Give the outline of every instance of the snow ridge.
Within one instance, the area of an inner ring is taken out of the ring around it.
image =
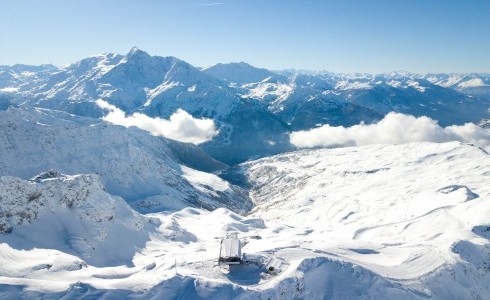
[[[130,264],[136,247],[143,247],[145,242],[149,239],[149,235],[160,222],[156,219],[147,218],[133,211],[122,198],[111,196],[105,192],[98,176],[94,175],[80,175],[72,176],[64,175],[54,171],[48,171],[28,181],[13,177],[6,176],[0,177],[0,194],[1,208],[0,221],[1,239],[14,248],[37,247],[55,249],[78,256],[88,263],[100,266]]]

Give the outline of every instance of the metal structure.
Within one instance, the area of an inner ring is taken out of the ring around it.
[[[220,252],[218,263],[221,264],[221,263],[229,265],[241,264],[242,260],[241,247],[242,247],[241,242],[238,238],[236,233],[228,234],[225,238],[221,239]]]

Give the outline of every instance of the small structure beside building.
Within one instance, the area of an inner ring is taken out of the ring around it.
[[[245,264],[250,264],[261,265],[263,260],[263,258],[261,255],[257,254],[249,254],[243,253],[242,256],[242,263]]]
[[[234,278],[242,282],[249,279],[252,281],[259,280],[259,281],[265,278],[271,278],[271,276],[276,276],[284,270],[286,266],[285,261],[275,256],[273,252],[265,253],[242,253],[242,249],[248,242],[247,238],[256,239],[261,239],[259,235],[244,237],[240,240],[237,233],[230,233],[220,240],[220,251],[218,261],[218,265],[225,265],[226,267],[220,269],[224,272],[227,272],[227,276],[231,276],[228,278]]]

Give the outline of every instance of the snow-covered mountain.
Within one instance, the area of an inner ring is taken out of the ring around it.
[[[382,114],[373,109],[358,105],[347,100],[334,90],[335,87],[330,80],[308,75],[296,74],[289,78],[289,81],[285,87],[283,83],[269,83],[263,82],[258,84],[257,86],[249,85],[253,89],[247,95],[251,96],[256,95],[268,103],[269,110],[290,125],[292,129],[296,130],[313,128],[325,124],[330,124],[333,126],[350,126],[364,122],[369,123],[382,118]],[[266,95],[261,95],[259,90],[263,90],[264,86],[268,86],[265,91]],[[277,92],[276,89],[287,91],[285,93]],[[276,92],[277,98],[274,94],[266,94],[270,92]]]
[[[293,130],[312,128],[322,124],[343,125],[353,125],[362,122],[370,122],[382,118],[381,114],[366,108],[350,103],[332,91],[334,87],[334,82],[318,76],[293,73],[276,73],[254,67],[244,63],[219,64],[203,70],[211,75],[229,82],[231,87],[236,88],[236,92],[243,98],[249,101],[253,100],[263,104],[277,117],[288,124]]]
[[[286,151],[291,149],[284,134],[288,132],[288,127],[258,102],[251,102],[241,98],[226,82],[208,75],[185,62],[173,57],[152,56],[134,47],[127,55],[106,54],[88,58],[62,68],[52,71],[47,80],[30,89],[15,90],[15,83],[4,89],[10,92],[6,97],[16,104],[26,103],[27,105],[59,110],[79,115],[98,118],[108,113],[95,102],[100,98],[129,114],[136,112],[140,112],[152,117],[168,118],[180,108],[198,118],[212,118],[217,125],[220,134],[213,140],[202,146],[213,156],[227,163],[240,162],[252,157],[259,157]],[[246,122],[249,126],[241,126]]]
[[[150,234],[145,244],[128,242],[137,248],[131,260],[125,265],[107,267],[63,250],[21,247],[11,242],[0,244],[0,289],[5,297],[57,298],[66,297],[152,298],[255,299],[342,299],[349,298],[384,299],[485,299],[490,296],[489,279],[490,233],[489,229],[490,193],[487,182],[490,171],[490,156],[482,149],[473,145],[452,142],[443,144],[423,143],[299,151],[245,163],[235,168],[236,174],[246,178],[256,206],[250,215],[240,216],[226,209],[218,209],[212,212],[189,208],[173,213],[159,213],[143,217],[126,209],[128,220],[144,220]],[[104,205],[110,202],[124,204],[102,192],[91,176],[41,176],[30,182],[4,177],[0,182],[6,184],[4,194],[39,213],[33,223],[13,224],[21,214],[17,209],[11,209],[12,232],[0,235],[2,241],[16,238],[26,227],[55,222],[45,217],[89,213],[85,223],[90,228],[98,218],[86,203]],[[262,265],[243,265],[230,269],[216,265],[220,247],[219,238],[230,232],[235,232],[246,242],[242,250],[261,257]],[[87,189],[92,192],[69,209],[61,196],[48,201],[49,207],[39,206],[52,189],[59,195],[85,195]],[[95,226],[112,230],[118,223],[123,214],[111,214],[109,210],[100,214],[103,221]],[[96,195],[104,201],[91,202]],[[74,182],[77,188],[67,188]],[[39,197],[33,191],[42,191]]]
[[[441,87],[422,79],[416,79],[405,81],[386,80],[384,81],[377,81],[369,87],[351,90],[345,90],[341,93],[351,102],[372,109],[383,114],[393,111],[416,116],[427,116],[438,121],[441,125],[445,126],[457,124],[459,125],[468,122],[477,122],[488,115],[488,111],[481,108],[489,105],[488,101],[464,95],[454,90]]]
[[[422,75],[405,72],[395,72],[383,74],[341,74],[322,72],[317,73],[307,72],[282,72],[274,76],[269,74],[260,76],[262,70],[249,66],[238,68],[236,64],[221,64],[206,70],[214,76],[233,83],[232,86],[239,84],[239,91],[244,98],[257,100],[266,104],[271,112],[290,125],[295,130],[312,128],[319,125],[328,124],[335,126],[349,126],[363,122],[369,123],[378,120],[391,111],[420,116],[428,116],[438,121],[444,126],[469,122],[477,122],[489,116],[490,101],[483,91],[488,86],[488,74],[436,74]],[[481,93],[471,92],[472,88],[481,90]],[[239,74],[234,81],[231,74]],[[447,82],[451,77],[454,82]]]
[[[247,211],[252,206],[245,192],[231,185],[212,174],[206,172],[222,169],[225,165],[211,158],[199,148],[191,144],[185,144],[155,136],[133,127],[128,129],[106,123],[100,120],[72,115],[62,112],[38,108],[27,109],[11,108],[5,111],[0,111],[0,158],[0,175],[15,176],[26,179],[46,170],[53,169],[66,174],[97,173],[109,193],[122,197],[140,212],[161,211],[167,209],[180,209],[184,207],[191,206],[213,209],[224,206],[236,211]]]
[[[22,91],[28,90],[34,87],[44,84],[51,73],[57,70],[57,67],[50,65],[30,66],[28,65],[17,64],[12,66],[0,66],[0,92],[6,92],[4,93]]]
[[[4,109],[11,104],[31,106],[60,110],[79,115],[100,118],[108,113],[95,102],[101,99],[128,114],[139,112],[151,117],[167,118],[181,108],[197,118],[212,118],[220,134],[200,147],[219,160],[229,164],[292,150],[286,137],[290,130],[310,129],[321,125],[344,126],[375,122],[391,111],[420,116],[424,115],[438,121],[444,126],[469,122],[477,123],[490,117],[490,98],[484,93],[490,78],[489,74],[433,74],[423,75],[400,72],[373,75],[369,74],[340,74],[324,72],[274,72],[244,63],[219,64],[205,69],[198,69],[185,62],[174,57],[153,56],[135,47],[125,55],[105,54],[87,58],[59,69],[50,65],[35,67],[18,65],[0,67],[0,109]],[[482,90],[479,94],[475,89]]]
[[[261,68],[257,68],[241,61],[240,63],[231,63],[225,64],[219,63],[210,67],[203,69],[202,71],[207,74],[217,78],[222,79],[228,82],[233,84],[240,85],[252,83],[256,83],[264,81],[269,81],[273,80],[278,81],[283,81],[287,79],[286,77],[273,72],[266,69]]]
[[[465,94],[458,90],[433,83],[416,74],[394,72],[394,73],[374,75],[366,74],[334,74],[330,73],[313,75],[305,74],[294,74],[289,77],[289,81],[277,82],[262,82],[244,85],[243,96],[261,100],[269,105],[269,109],[281,118],[291,124],[294,130],[311,128],[321,124],[349,126],[363,122],[370,123],[393,111],[418,116],[427,116],[438,121],[444,126],[469,122],[476,122],[489,116],[490,99]]]
[[[452,88],[467,94],[478,96],[482,96],[488,98],[490,97],[490,74],[482,73],[470,73],[466,74],[429,74],[425,75],[426,79],[435,84],[445,87]]]

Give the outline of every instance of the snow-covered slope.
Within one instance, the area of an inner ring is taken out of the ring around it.
[[[145,217],[133,211],[121,198],[107,194],[97,175],[85,175],[69,176],[51,171],[40,174],[28,181],[8,176],[0,177],[0,241],[9,245],[2,244],[2,258],[9,260],[7,248],[23,249],[33,255],[41,255],[37,259],[26,254],[23,264],[11,259],[10,264],[15,266],[15,272],[21,272],[30,269],[27,265],[43,259],[41,248],[52,249],[65,253],[55,263],[55,268],[63,268],[67,271],[80,269],[87,267],[86,263],[97,266],[132,265],[132,259],[137,248],[143,248],[159,223],[158,219]],[[31,271],[49,270],[54,265],[40,263],[32,267]],[[77,260],[76,256],[84,260]]]
[[[0,158],[0,175],[16,176],[27,179],[48,169],[54,169],[66,174],[94,173],[98,174],[109,193],[123,197],[139,212],[160,211],[167,209],[180,209],[187,206],[193,206],[211,209],[224,206],[237,211],[246,211],[252,206],[245,193],[240,189],[220,180],[217,176],[188,168],[184,165],[204,171],[214,171],[225,166],[210,157],[200,149],[191,144],[184,144],[151,135],[134,127],[127,129],[121,126],[115,126],[95,119],[78,117],[66,113],[43,109],[19,109],[11,108],[6,111],[0,111]],[[215,182],[220,182],[219,188],[215,189],[212,185],[199,184],[200,179],[212,177]]]
[[[244,99],[252,99],[260,102],[267,106],[269,111],[273,113],[280,119],[285,122],[294,130],[307,129],[316,127],[325,124],[331,124],[348,126],[364,122],[368,123],[382,118],[382,114],[370,109],[348,102],[345,97],[341,97],[339,92],[335,90],[335,80],[328,78],[324,75],[288,74],[288,76],[275,74],[275,76],[271,76],[262,81],[244,84],[237,90]]]
[[[140,50],[134,48],[126,55],[106,54],[90,57],[59,69],[53,72],[46,84],[31,90],[29,95],[31,104],[47,108],[60,109],[73,113],[86,116],[99,117],[105,113],[94,103],[98,99],[102,99],[128,112],[135,111],[147,102],[147,94],[162,83],[166,75],[179,60],[172,57],[153,57]]]
[[[373,146],[354,148],[303,151],[260,160],[243,165],[252,189],[252,197],[257,205],[252,215],[261,217],[266,223],[287,224],[293,228],[283,230],[283,234],[289,230],[296,232],[295,240],[284,239],[281,243],[308,251],[336,256],[358,264],[384,277],[402,281],[408,284],[418,282],[421,294],[443,299],[449,296],[459,298],[488,297],[489,288],[480,289],[489,278],[488,262],[479,258],[490,256],[488,234],[481,232],[490,225],[488,217],[490,210],[490,190],[487,184],[490,173],[490,155],[484,150],[476,146],[454,142],[443,144],[417,143],[394,146]],[[460,282],[463,276],[468,276],[467,283]],[[440,283],[447,279],[445,290]]]
[[[452,88],[467,94],[486,97],[490,97],[490,74],[482,73],[476,73],[460,74],[452,73],[450,74],[428,74],[424,77],[434,84],[449,88]]]
[[[384,82],[375,85],[368,89],[345,90],[341,93],[351,102],[369,108],[383,114],[393,111],[416,116],[427,116],[438,121],[441,125],[446,126],[457,124],[459,125],[469,122],[476,122],[487,116],[489,112],[482,108],[488,107],[488,101],[476,99],[462,94],[454,90],[440,87],[432,84],[424,80],[413,80],[413,85],[406,88],[395,87]]]
[[[490,119],[484,119],[480,121],[477,125],[478,125],[483,128],[490,128]]]
[[[476,122],[488,115],[485,107],[489,107],[490,103],[483,99],[478,99],[470,97],[455,90],[436,85],[414,74],[384,74],[368,77],[362,80],[354,79],[350,79],[345,82],[354,82],[367,84],[367,87],[351,88],[341,88],[340,92],[343,97],[347,98],[349,102],[371,109],[383,115],[392,111],[418,116],[427,116],[437,121],[442,125],[446,126],[468,122]]]
[[[70,297],[152,298],[253,299],[483,299],[490,297],[488,258],[490,254],[490,190],[487,183],[490,175],[490,155],[477,146],[452,142],[443,144],[416,143],[393,146],[382,145],[324,150],[299,151],[245,163],[236,168],[236,176],[245,174],[256,206],[250,215],[241,216],[222,208],[211,212],[189,208],[170,214],[153,214],[147,217],[160,219],[145,246],[136,252],[130,264],[107,268],[88,263],[87,267],[66,269],[67,255],[53,250],[27,249],[19,249],[10,244],[1,244],[0,289],[5,297],[20,295],[51,298]],[[218,238],[235,231],[244,242],[243,252],[252,253],[262,258],[262,265],[242,265],[230,269],[218,266],[216,262],[220,247]],[[201,184],[216,185],[211,178],[201,178]],[[9,263],[23,261],[22,265]]]
[[[269,108],[278,116],[290,124],[294,130],[298,130],[316,127],[320,125],[327,124],[349,126],[364,122],[369,123],[382,118],[382,114],[371,108],[368,108],[349,101],[339,93],[328,79],[313,76],[297,74],[291,78],[290,85],[293,87],[286,97],[275,99],[270,104]]]
[[[18,64],[11,66],[0,66],[0,93],[11,93],[25,91],[36,86],[44,84],[51,73],[57,69],[54,65],[50,65],[31,66],[27,65]]]

